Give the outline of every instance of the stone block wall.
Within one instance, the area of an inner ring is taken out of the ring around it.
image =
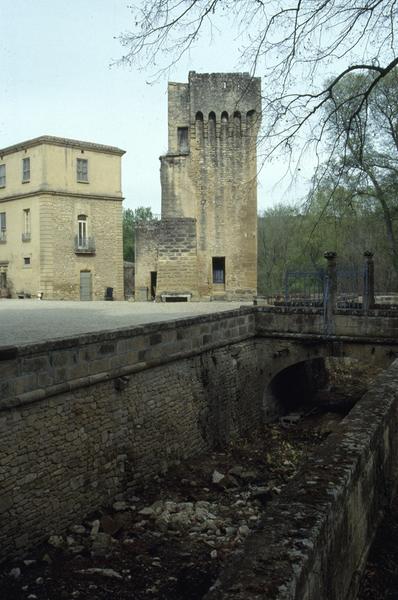
[[[42,198],[40,207],[41,213],[40,231],[41,245],[40,249],[41,261],[41,283],[45,298],[80,300],[80,271],[87,271],[91,273],[92,281],[92,300],[104,300],[106,287],[112,287],[114,298],[118,300],[124,300],[123,279],[122,216],[122,199],[116,200],[80,197],[56,196],[47,195]],[[79,254],[75,252],[75,237],[77,233],[78,214],[87,215],[88,236],[95,239],[95,254]]]
[[[190,71],[188,84],[170,83],[168,103],[168,153],[161,158],[162,220],[172,218],[190,218],[196,220],[196,248],[197,260],[194,274],[183,263],[179,280],[179,289],[190,288],[192,279],[196,281],[198,296],[202,299],[252,299],[256,292],[257,274],[257,139],[261,118],[261,92],[260,79],[251,77],[249,73],[210,73],[200,74]],[[164,271],[164,288],[177,294],[175,278]],[[138,261],[146,262],[144,248],[137,253]],[[182,133],[185,140],[181,144]]]
[[[157,220],[136,225],[135,232],[135,300],[140,301],[146,301],[151,299],[151,272],[157,272],[158,242],[161,223]]]
[[[325,331],[323,310],[319,308],[309,308],[269,307],[257,306],[256,311],[256,327],[258,332],[267,336],[276,332],[279,336],[285,334],[304,334],[321,336],[325,340]],[[339,338],[352,337],[358,339],[379,339],[387,344],[388,337],[393,342],[398,336],[398,315],[394,311],[380,310],[370,310],[365,316],[361,310],[349,309],[335,311],[334,318],[334,336]]]
[[[143,328],[113,335],[100,334],[58,344],[3,350],[0,365],[2,381],[9,379],[10,387],[2,386],[0,417],[0,536],[1,540],[0,559],[16,555],[107,502],[126,485],[132,485],[157,472],[166,470],[174,462],[210,448],[216,441],[225,440],[254,426],[260,417],[261,389],[247,383],[259,380],[253,340],[254,320],[249,311],[236,314],[226,314],[225,319],[201,318]],[[234,353],[230,352],[230,343],[234,343]],[[124,378],[114,378],[124,373]]]
[[[198,299],[197,245],[196,232],[196,220],[184,218],[166,219],[162,219],[159,233],[158,248],[158,264],[157,297],[171,292],[176,293],[187,293],[191,294],[193,299]]]
[[[398,481],[398,360],[388,370],[379,376],[366,394],[343,421],[338,432],[331,434],[320,448],[318,454],[310,459],[289,483],[277,500],[270,504],[259,530],[249,537],[242,552],[231,560],[210,592],[205,596],[206,600],[256,600],[261,597],[271,600],[344,600],[356,598],[359,574],[383,511],[393,499]]]

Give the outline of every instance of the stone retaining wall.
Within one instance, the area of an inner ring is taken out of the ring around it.
[[[30,347],[3,349],[1,366],[3,378],[8,374],[8,385],[3,385],[0,414],[0,559],[15,556],[111,500],[116,493],[158,472],[166,470],[171,464],[208,449],[217,441],[223,442],[253,426],[260,419],[261,399],[260,380],[252,337],[254,319],[250,312],[244,310],[225,314],[223,318],[203,317],[176,322],[84,337],[79,340],[67,340]]]
[[[263,333],[277,333],[281,336],[285,333],[296,333],[312,335],[319,335],[325,338],[325,330],[323,308],[297,307],[265,307],[259,306],[255,308],[256,322],[256,331]],[[389,338],[395,341],[398,337],[398,311],[380,310],[370,310],[366,316],[362,311],[353,309],[338,309],[334,315],[334,328],[333,335],[341,337],[350,336],[359,338],[378,338],[386,342]]]
[[[164,363],[197,354],[203,351],[252,337],[255,332],[255,322],[254,315],[249,307],[217,314],[181,319],[172,322],[154,323],[136,327],[85,335],[26,346],[0,347],[0,410],[19,405],[126,375]]]
[[[88,335],[22,347],[0,347],[0,558],[16,555],[111,499],[121,489],[168,467],[172,463],[208,449],[215,443],[222,443],[251,427],[263,417],[262,396],[270,377],[293,362],[335,353],[332,344],[328,348],[321,336],[309,343],[304,336],[314,334],[319,316],[315,311],[313,324],[306,327],[303,315],[290,315],[291,322],[280,312],[248,307],[233,311]],[[393,387],[384,382],[378,398],[376,391],[364,405],[365,422],[359,407],[348,422],[359,427],[359,434],[347,432],[347,438],[333,438],[321,467],[313,466],[314,472],[327,473],[337,490],[330,492],[340,498],[336,519],[345,507],[345,490],[350,489],[351,479],[342,479],[341,465],[347,465],[348,472],[362,485],[360,462],[371,478],[377,452],[365,457],[360,433],[376,447],[389,418],[393,432],[395,425],[390,402]],[[331,451],[341,443],[344,450],[329,473]],[[299,487],[298,497],[294,488],[288,502],[301,504]],[[288,342],[282,338],[285,332],[293,332],[295,339]],[[391,438],[391,447],[385,451],[395,453],[395,440]],[[378,356],[371,345],[368,350],[373,358]],[[279,328],[281,340],[273,339]],[[354,440],[352,449],[345,440]],[[286,533],[287,522],[279,530]],[[366,334],[377,332],[368,328]],[[300,342],[300,331],[305,334]]]
[[[330,435],[314,457],[309,460],[289,483],[278,499],[268,506],[266,515],[259,530],[250,537],[241,553],[233,558],[209,593],[205,596],[205,600],[255,600],[259,599],[280,600],[346,600],[355,598],[361,569],[382,514],[392,499],[398,482],[398,360],[390,368],[377,378],[371,388],[343,421],[339,431]]]

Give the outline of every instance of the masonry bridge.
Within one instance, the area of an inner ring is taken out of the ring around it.
[[[249,539],[244,558],[223,573],[219,584],[207,598],[345,598],[354,585],[353,574],[360,566],[383,508],[396,488],[398,448],[398,360],[398,311],[341,309],[326,315],[324,309],[253,306],[220,313],[85,335],[24,346],[0,347],[0,520],[1,558],[16,556],[103,504],[124,488],[167,468],[177,460],[187,459],[252,428],[262,420],[283,410],[272,383],[283,370],[323,357],[348,357],[386,370],[347,417],[339,433],[331,434],[306,472],[288,485],[259,532]],[[252,590],[253,567],[264,588],[262,595]],[[300,373],[296,366],[289,376]]]

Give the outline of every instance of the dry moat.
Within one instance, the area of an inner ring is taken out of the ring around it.
[[[224,448],[177,465],[164,476],[155,477],[142,486],[128,489],[113,500],[111,505],[103,507],[80,522],[72,524],[67,532],[54,531],[48,541],[24,557],[2,565],[0,575],[0,600],[89,600],[138,600],[152,598],[168,600],[200,600],[214,583],[227,558],[233,553],[240,551],[247,536],[260,525],[262,516],[271,502],[328,435],[337,428],[346,411],[358,395],[359,374],[353,375],[352,370],[335,368],[333,376],[338,383],[318,392],[323,408],[302,407],[296,412],[302,416],[279,420],[276,424],[262,426]]]
[[[265,427],[234,443],[224,450],[199,457],[189,463],[179,465],[164,477],[155,478],[144,487],[128,490],[112,504],[88,516],[82,523],[73,524],[67,533],[50,537],[48,542],[21,560],[3,566],[1,580],[1,600],[38,599],[128,599],[155,598],[173,600],[202,598],[215,580],[226,558],[239,549],[250,531],[258,526],[263,512],[269,502],[277,495],[307,457],[339,422],[341,415],[329,413],[305,417],[299,424],[288,427],[279,424]]]

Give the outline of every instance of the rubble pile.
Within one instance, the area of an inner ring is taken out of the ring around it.
[[[262,516],[269,502],[277,496],[305,459],[327,435],[326,425],[307,427],[304,419],[289,426],[276,425],[263,427],[219,452],[213,452],[178,465],[162,477],[158,476],[141,487],[128,488],[109,505],[91,514],[81,523],[72,525],[67,532],[54,532],[45,543],[24,559],[3,565],[0,574],[1,600],[59,600],[140,599],[152,598],[174,600],[202,598],[214,581],[226,558],[240,549],[250,532],[260,526]]]

